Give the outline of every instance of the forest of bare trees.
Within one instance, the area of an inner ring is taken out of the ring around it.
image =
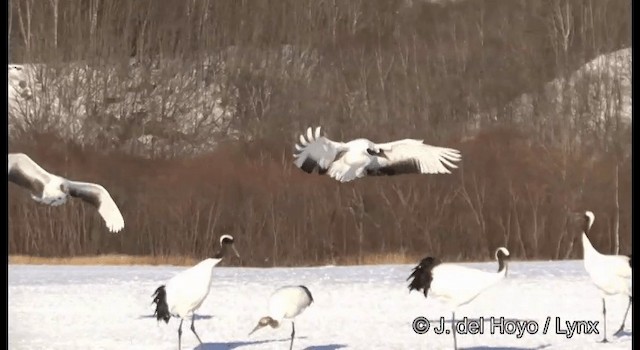
[[[71,256],[116,253],[135,255],[203,257],[215,250],[219,234],[234,234],[245,266],[266,266],[366,262],[371,255],[416,258],[428,253],[450,260],[489,259],[496,246],[506,245],[517,259],[560,259],[580,257],[578,213],[588,209],[596,213],[592,243],[603,253],[628,253],[631,249],[631,130],[624,118],[624,82],[605,73],[571,83],[572,74],[594,58],[631,47],[631,2],[627,0],[486,0],[462,1],[376,0],[165,0],[118,1],[114,0],[10,0],[9,20],[10,64],[29,71],[16,107],[9,110],[9,150],[25,152],[47,169],[70,178],[104,184],[119,205],[126,222],[125,230],[115,235],[107,233],[97,212],[76,200],[60,207],[46,207],[33,202],[23,190],[9,185],[9,253],[42,256]],[[406,176],[362,179],[346,185],[322,176],[305,174],[293,165],[291,153],[298,134],[308,126],[321,125],[334,140],[366,137],[378,142],[404,138],[424,139],[426,143],[460,149],[464,160],[452,175]],[[512,103],[526,93],[533,105],[524,112]],[[545,95],[547,82],[562,81],[558,96]]]

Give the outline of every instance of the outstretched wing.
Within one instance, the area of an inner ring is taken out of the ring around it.
[[[374,158],[374,159],[368,167],[368,175],[380,175],[417,174],[449,174],[451,169],[457,168],[456,162],[461,160],[460,152],[456,149],[440,147],[424,144],[422,140],[405,139],[392,142],[379,144],[375,145],[384,153]]]
[[[319,174],[325,174],[333,162],[337,159],[348,149],[344,143],[333,141],[324,136],[321,136],[321,127],[317,127],[314,132],[313,128],[309,127],[306,133],[306,139],[304,134],[300,134],[299,141],[295,146],[294,157],[294,164],[307,173],[311,173],[317,169]]]
[[[106,189],[102,186],[97,184],[73,181],[67,181],[69,191],[69,195],[79,198],[86,202],[91,204],[97,208],[99,213],[102,217],[108,229],[112,232],[118,232],[124,228],[124,220],[119,209]]]
[[[28,156],[22,153],[10,153],[8,156],[8,181],[12,182],[24,188],[29,190],[33,193],[41,194],[46,183],[50,181],[52,175],[41,167]]]

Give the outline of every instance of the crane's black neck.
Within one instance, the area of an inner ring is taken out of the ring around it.
[[[500,273],[504,271],[505,273],[508,268],[508,261],[510,257],[510,256],[505,254],[502,250],[498,250],[496,253],[496,259],[497,257],[499,267],[498,268],[498,273]]]
[[[589,216],[585,215],[584,216],[583,231],[586,236],[589,237],[590,226],[590,220]]]
[[[507,269],[507,264],[504,258],[500,255],[498,257],[498,261],[499,265],[498,272],[502,272],[503,270]]]
[[[225,257],[228,252],[228,245],[226,244],[222,244],[219,249],[213,257],[215,259],[221,259]]]

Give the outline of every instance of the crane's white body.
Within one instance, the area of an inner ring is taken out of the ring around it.
[[[489,272],[454,264],[442,263],[432,269],[433,279],[429,291],[429,295],[434,297],[447,304],[453,309],[469,303],[486,290],[495,285],[500,281],[505,278],[507,269],[506,268],[499,272]]]
[[[628,296],[632,296],[632,286],[631,282],[632,270],[630,266],[628,257],[619,255],[605,255],[598,252],[593,246],[585,233],[582,233],[582,242],[585,268],[595,286],[605,295],[609,296],[620,294]]]
[[[284,319],[293,319],[301,313],[312,303],[312,299],[308,296],[307,292],[300,287],[296,286],[285,286],[275,291],[271,296],[269,300],[269,316],[275,320],[280,322]]]
[[[213,268],[223,259],[230,247],[238,258],[241,258],[233,245],[234,241],[233,237],[229,235],[222,235],[220,238],[220,250],[211,258],[205,259],[194,266],[182,271],[170,279],[166,284],[159,286],[153,294],[153,301],[156,305],[156,309],[154,315],[158,321],[162,320],[168,323],[172,316],[180,318],[180,323],[178,329],[178,348],[181,348],[182,325],[184,320],[191,316],[191,330],[202,345],[202,342],[195,329],[195,311],[199,309],[202,304],[209,294],[211,285]]]
[[[8,174],[9,180],[24,188],[30,190],[32,199],[40,203],[54,206],[58,206],[67,202],[69,196],[78,197],[97,208],[107,227],[112,232],[118,232],[124,228],[124,219],[119,209],[106,189],[98,184],[85,182],[73,181],[46,171],[28,156],[22,153],[9,153],[8,158]]]
[[[209,258],[204,260],[192,267],[179,273],[170,279],[166,284],[167,302],[171,314],[182,319],[186,318],[200,307],[209,294],[212,280],[213,269],[222,259]]]
[[[458,168],[454,163],[460,161],[461,157],[458,150],[424,144],[423,140],[407,139],[378,144],[364,138],[360,138],[347,142],[337,142],[329,139],[325,136],[321,136],[321,127],[314,129],[308,127],[306,135],[300,135],[299,142],[295,147],[294,162],[296,166],[309,173],[316,169],[322,174],[326,173],[332,178],[341,182],[347,182],[367,176],[407,174],[450,174],[449,168]]]
[[[602,301],[603,325],[603,338],[602,342],[608,342],[606,332],[607,334],[606,304],[605,297],[615,295],[626,295],[629,299],[628,303],[621,326],[615,334],[617,335],[623,331],[626,317],[631,305],[632,299],[632,292],[631,281],[632,271],[630,257],[619,255],[608,255],[602,254],[595,249],[588,238],[588,234],[595,219],[593,212],[587,210],[584,215],[586,219],[586,225],[582,233],[583,258],[585,269],[589,275],[594,285],[598,288],[601,293]]]
[[[280,327],[282,320],[287,319],[291,320],[292,331],[291,335],[290,350],[292,350],[293,343],[295,335],[295,317],[301,313],[314,301],[310,291],[306,286],[300,285],[296,286],[285,286],[278,289],[270,296],[269,303],[269,315],[261,318],[255,328],[248,334],[250,335],[259,329],[268,325],[274,328]]]
[[[509,251],[504,247],[499,247],[495,253],[495,257],[498,262],[498,271],[493,273],[449,263],[441,263],[439,259],[429,256],[423,258],[413,271],[407,280],[412,279],[409,285],[409,290],[421,290],[426,298],[432,297],[447,304],[452,310],[452,331],[454,342],[454,349],[457,348],[455,321],[455,309],[470,302],[487,289],[497,284],[506,277],[510,255]]]

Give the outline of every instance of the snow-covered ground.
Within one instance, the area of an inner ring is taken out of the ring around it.
[[[289,284],[304,284],[311,290],[315,301],[297,320],[294,349],[449,349],[453,347],[452,335],[428,333],[419,336],[412,329],[412,320],[421,315],[435,322],[441,317],[450,318],[451,312],[435,300],[425,299],[421,293],[408,291],[406,279],[413,268],[408,265],[382,265],[378,266],[300,268],[215,268],[211,293],[200,309],[195,325],[204,343],[200,347],[187,322],[183,328],[183,349],[288,349],[291,329],[288,323],[277,329],[264,328],[248,336],[260,317],[266,315],[268,297],[275,288]],[[183,267],[117,266],[39,266],[9,265],[9,349],[176,349],[178,320],[172,319],[168,325],[153,318],[152,292]],[[541,262],[514,262],[510,265],[507,279],[456,312],[456,318],[500,317],[537,322],[538,330],[536,334],[490,334],[490,324],[485,322],[484,334],[458,334],[458,348],[482,349],[631,349],[631,311],[627,318],[625,332],[620,338],[612,336],[621,323],[627,299],[623,297],[612,297],[607,299],[608,344],[599,343],[603,329],[600,297],[596,289],[590,282],[581,261]],[[566,330],[565,321],[599,321],[597,328],[601,334],[576,334],[570,338],[556,331],[556,317],[561,321],[560,330]],[[496,269],[496,262],[464,264],[492,271]],[[546,335],[543,331],[547,317],[551,319]]]

